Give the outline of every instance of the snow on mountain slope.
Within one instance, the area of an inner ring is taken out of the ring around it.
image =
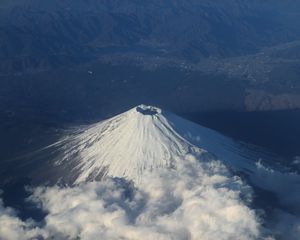
[[[152,170],[165,167],[169,168],[175,167],[180,158],[191,152],[197,155],[203,154],[203,152],[191,144],[174,130],[169,121],[165,118],[160,109],[153,108],[149,109],[145,106],[140,106],[106,121],[91,126],[71,138],[67,137],[63,142],[67,141],[63,158],[58,160],[55,164],[68,164],[76,159],[77,163],[75,168],[79,173],[76,183],[88,180],[100,178],[107,175],[117,177],[124,177],[139,182],[145,170]]]
[[[258,156],[252,155],[240,144],[209,129],[205,128],[172,114],[150,106],[141,105],[124,113],[112,118],[77,131],[67,136],[57,144],[63,148],[63,155],[58,158],[55,163],[56,166],[63,166],[67,169],[71,169],[70,173],[75,183],[100,179],[105,176],[121,177],[138,182],[142,181],[143,175],[145,171],[153,171],[159,168],[176,168],[178,161],[182,161],[187,154],[191,154],[201,161],[205,161],[208,159],[219,159],[229,166],[233,169],[238,170],[242,169],[247,172],[251,172],[255,164],[250,159],[258,160]]]
[[[214,131],[184,119],[176,115],[151,106],[140,105],[126,112],[104,121],[87,127],[81,127],[67,135],[61,141],[54,145],[60,152],[54,162],[54,172],[59,173],[55,175],[64,182],[77,184],[101,179],[107,176],[111,177],[124,178],[129,181],[133,181],[136,186],[146,186],[155,175],[159,175],[165,171],[181,176],[186,171],[197,171],[198,166],[193,163],[191,168],[183,167],[190,164],[188,159],[194,158],[209,176],[214,168],[206,166],[219,164],[231,172],[232,176],[240,177],[252,186],[260,188],[274,195],[270,196],[278,204],[289,211],[300,213],[299,205],[300,199],[299,191],[300,187],[300,178],[299,174],[288,171],[280,166],[275,166],[276,160],[256,147],[235,141]],[[197,173],[187,174],[196,177]],[[289,195],[285,190],[289,188]]]
[[[260,158],[269,157],[263,154],[256,148],[237,142],[220,134],[157,108],[141,105],[124,113],[99,123],[71,130],[59,141],[43,149],[39,153],[51,166],[38,158],[44,169],[37,168],[37,162],[27,162],[22,159],[22,163],[34,168],[33,178],[40,174],[43,180],[41,185],[31,189],[31,195],[27,199],[33,204],[42,208],[46,215],[42,222],[22,221],[11,208],[5,207],[0,200],[0,234],[6,239],[98,239],[135,239],[190,240],[233,239],[247,240],[262,239],[279,239],[298,240],[300,217],[300,178],[299,174],[280,171]],[[54,181],[68,184],[47,185],[50,175]]]

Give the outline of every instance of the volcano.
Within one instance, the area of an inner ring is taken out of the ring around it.
[[[254,161],[260,159],[262,155],[259,151],[254,151],[244,144],[237,142],[214,131],[184,119],[176,115],[153,106],[140,105],[126,112],[104,121],[89,126],[81,127],[66,136],[54,146],[61,152],[52,165],[57,169],[64,169],[64,173],[59,177],[77,184],[82,182],[99,180],[106,176],[123,178],[138,183],[143,180],[143,174],[148,171],[154,171],[161,168],[176,168],[178,161],[182,161],[188,155],[192,155],[200,161],[207,161],[210,159],[221,161],[235,171],[242,171],[250,174],[255,166]]]
[[[25,175],[31,181],[29,186],[30,196],[25,198],[27,204],[29,199],[36,205],[41,206],[47,214],[43,221],[45,227],[38,221],[33,226],[31,221],[23,222],[17,218],[14,212],[5,208],[0,200],[0,208],[4,209],[4,219],[11,219],[13,228],[12,232],[17,231],[23,235],[17,239],[23,239],[25,225],[29,238],[46,239],[91,239],[105,234],[103,239],[133,239],[140,239],[147,233],[152,238],[167,239],[273,239],[273,233],[281,239],[298,239],[299,213],[299,191],[300,181],[299,174],[278,167],[274,158],[257,147],[239,142],[156,107],[143,105],[139,105],[122,114],[95,124],[65,130],[62,138],[37,152],[12,162],[9,166],[11,176],[19,177],[19,182],[15,182],[8,177],[4,192],[21,192],[17,188],[19,183],[23,189]],[[22,211],[32,217],[35,212],[28,212],[28,206],[21,202]],[[19,223],[20,227],[16,229],[15,222]]]

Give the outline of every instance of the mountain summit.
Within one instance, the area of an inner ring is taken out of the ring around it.
[[[76,159],[77,163],[75,168],[78,173],[76,183],[101,178],[104,176],[123,177],[137,182],[141,181],[143,172],[148,170],[153,171],[158,168],[171,167],[175,167],[177,162],[184,156],[189,153],[197,155],[201,155],[202,151],[182,136],[174,129],[174,125],[167,115],[161,109],[150,106],[140,105],[122,114],[102,122],[93,125],[81,132],[76,134],[72,139],[68,139],[63,158],[58,160],[55,164],[69,164]]]
[[[98,180],[106,176],[117,177],[123,177],[138,183],[142,181],[143,175],[146,171],[154,171],[159,168],[176,168],[178,161],[182,161],[188,155],[192,155],[200,161],[206,161],[209,159],[219,159],[234,169],[251,169],[249,160],[243,145],[223,136],[216,132],[179,117],[173,114],[152,106],[140,105],[126,112],[104,121],[78,130],[67,136],[59,142],[60,148],[62,154],[55,162],[55,166],[61,168],[66,169],[64,176],[72,182],[77,183],[88,181]]]

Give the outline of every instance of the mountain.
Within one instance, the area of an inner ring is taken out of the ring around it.
[[[132,239],[140,239],[144,233],[139,230],[147,228],[146,234],[164,239],[210,239],[223,239],[299,239],[299,193],[300,179],[296,169],[300,161],[296,161],[292,172],[288,171],[280,165],[275,165],[277,160],[273,155],[272,162],[268,161],[271,156],[263,153],[256,147],[236,142],[212,130],[203,127],[156,107],[140,105],[126,112],[96,124],[69,129],[59,141],[38,151],[8,162],[7,167],[0,163],[0,185],[3,190],[3,203],[0,199],[0,215],[3,222],[0,234],[5,239],[89,239],[107,234],[102,239]],[[7,175],[3,174],[4,166],[8,171]],[[39,182],[30,181],[23,177],[28,177]],[[182,231],[182,226],[186,227],[189,231]],[[18,216],[14,209],[23,214]],[[27,194],[24,190],[25,183],[27,187]],[[159,225],[153,228],[152,223]]]
[[[69,119],[86,120],[103,118],[143,102],[152,105],[158,105],[177,113],[213,111],[262,111],[292,109],[300,108],[299,88],[299,48],[300,30],[299,2],[272,0],[263,1],[231,0],[226,1],[214,0],[179,0],[167,1],[115,0],[107,1],[87,0],[55,0],[51,1],[23,0],[4,1],[0,2],[0,113],[4,118],[17,115],[44,118],[44,114],[52,121]]]
[[[299,15],[293,10],[299,8],[299,3],[292,1],[288,3],[280,1],[252,1],[240,0],[236,1],[204,0],[190,0],[186,1],[178,0],[168,1],[114,0],[108,1],[84,0],[57,0],[40,2],[36,0],[14,0],[12,1],[2,1],[0,7],[0,57],[1,61],[0,73],[11,73],[41,70],[81,64],[92,60],[114,55],[126,54],[128,56],[157,56],[197,62],[201,59],[209,57],[225,57],[238,56],[256,52],[262,48],[299,39]]]
[[[30,165],[42,169],[31,173],[35,178],[40,172],[43,180],[48,179],[52,181],[78,184],[84,182],[98,180],[107,176],[123,178],[138,184],[143,180],[143,176],[148,172],[156,171],[156,169],[175,169],[188,155],[202,162],[213,160],[219,160],[226,165],[233,171],[240,171],[254,178],[257,161],[269,160],[267,154],[262,153],[260,149],[237,142],[214,131],[152,106],[141,105],[112,118],[89,126],[76,128],[69,131],[57,142],[45,148],[34,157],[39,161],[32,161],[34,155],[29,156],[29,166],[23,161],[24,165],[31,169]],[[44,161],[41,159],[49,159]]]

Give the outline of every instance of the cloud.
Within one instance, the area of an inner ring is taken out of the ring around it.
[[[273,194],[271,198],[267,198],[264,203],[264,209],[267,209],[268,211],[265,223],[269,230],[276,240],[298,240],[300,235],[300,175],[296,172],[289,172],[285,169],[283,167],[281,172],[277,169],[274,169],[269,166],[265,166],[262,162],[257,162],[255,170],[251,177],[252,181],[255,185],[272,193]]]
[[[25,222],[18,218],[16,213],[13,209],[8,207],[4,207],[3,202],[0,198],[0,239],[7,240],[18,240],[31,239],[35,237],[41,237],[45,236],[44,231],[35,226],[35,224],[33,221],[29,220]]]
[[[67,189],[53,188],[39,188],[34,192],[33,199],[42,203],[44,209],[49,212],[46,221],[47,228],[59,233],[69,234],[74,238],[78,236],[82,239],[89,239],[100,234],[107,239],[241,239],[256,239],[259,234],[259,223],[254,211],[245,204],[249,199],[249,188],[243,184],[239,178],[230,176],[226,168],[218,162],[212,161],[201,166],[193,157],[187,156],[183,164],[178,166],[177,169],[161,170],[147,175],[137,190],[129,185],[117,183],[111,179],[98,183],[90,183]],[[244,197],[244,201],[240,198]]]
[[[300,232],[300,218],[293,214],[279,209],[276,209],[273,214],[272,218],[271,227],[273,230],[274,235],[278,236],[279,237],[275,239],[290,240],[299,240]]]
[[[294,172],[288,172],[280,171],[270,168],[272,167],[267,167],[260,162],[259,161],[256,165],[255,173],[252,174],[252,181],[258,186],[271,192],[275,193],[277,197],[280,204],[290,211],[294,212],[300,215],[300,175]]]
[[[43,225],[29,220],[25,222],[19,219],[15,211],[0,204],[0,239],[31,239],[35,237],[42,239],[100,239],[129,239],[186,240],[191,239],[212,240],[216,239],[220,240],[235,239],[243,240],[260,239],[283,239],[296,240],[300,232],[300,219],[296,212],[287,212],[280,208],[272,210],[269,223],[265,223],[260,212],[253,209],[253,190],[238,177],[233,175],[221,162],[213,160],[200,162],[192,156],[188,155],[175,169],[159,169],[145,174],[141,183],[137,187],[131,182],[121,178],[107,178],[100,182],[91,182],[69,187],[62,187],[56,186],[48,187],[42,186],[32,189],[32,194],[29,200],[47,212]],[[261,178],[265,178],[264,187],[274,188],[279,183],[270,180],[280,177],[284,179],[295,179],[295,175],[281,174],[258,163],[257,167]],[[294,204],[297,200],[296,196],[299,191],[290,195],[292,201],[286,196],[282,201],[286,203]],[[281,186],[279,192],[283,193]]]
[[[292,164],[299,172],[300,170],[300,156],[295,156],[293,160]]]
[[[147,173],[139,187],[123,179],[108,178],[103,181],[86,183],[71,187],[39,187],[33,190],[30,200],[34,202],[49,213],[44,219],[45,224],[41,229],[29,223],[20,221],[14,213],[8,214],[11,219],[19,223],[13,226],[20,226],[12,232],[29,238],[37,234],[44,238],[65,239],[98,239],[101,235],[101,239],[167,239],[200,239],[204,240],[217,239],[256,239],[260,234],[260,223],[255,211],[249,208],[252,192],[250,188],[242,182],[240,178],[231,175],[224,165],[217,161],[208,161],[200,164],[193,156],[188,156],[174,169],[162,169]],[[13,234],[11,237],[7,239],[14,239]]]

